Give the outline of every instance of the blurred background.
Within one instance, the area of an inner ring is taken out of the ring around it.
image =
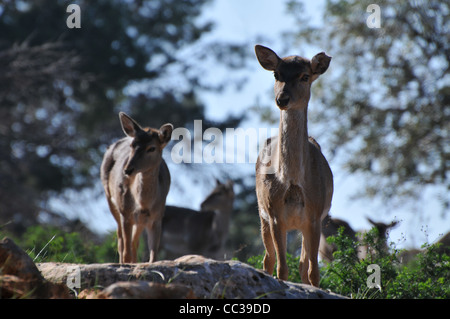
[[[254,44],[264,44],[282,56],[299,55],[310,58],[322,50],[333,57],[329,70],[313,85],[309,111],[309,133],[318,140],[335,176],[333,204],[329,215],[346,220],[356,231],[370,228],[367,218],[388,223],[395,219],[401,223],[389,233],[398,248],[420,247],[425,242],[434,242],[450,230],[449,202],[450,124],[450,6],[446,1],[379,1],[380,28],[369,28],[372,11],[366,10],[372,1],[206,0],[98,0],[94,1],[30,0],[2,0],[0,4],[0,232],[23,237],[28,227],[40,224],[89,233],[98,240],[117,228],[108,209],[99,177],[100,164],[107,146],[123,136],[117,115],[120,110],[128,113],[144,126],[158,127],[166,122],[193,130],[194,120],[201,120],[204,128],[278,128],[279,112],[273,101],[273,75],[260,67],[254,55]],[[249,256],[262,253],[254,180],[254,163],[234,164],[174,164],[170,156],[171,142],[164,155],[172,175],[172,184],[167,204],[197,209],[218,180],[233,180],[236,193],[228,243],[231,256],[244,260]],[[69,4],[79,4],[81,11],[81,28],[68,28],[66,21],[71,13],[66,11]]]

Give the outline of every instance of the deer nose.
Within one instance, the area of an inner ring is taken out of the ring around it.
[[[290,99],[288,95],[281,94],[276,100],[276,102],[279,108],[283,109],[287,108],[286,107],[289,103]]]

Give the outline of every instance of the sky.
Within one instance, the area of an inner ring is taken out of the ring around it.
[[[431,243],[450,230],[450,218],[443,219],[439,212],[440,208],[437,203],[424,202],[413,205],[405,205],[405,209],[389,207],[379,201],[364,199],[356,201],[349,199],[361,185],[359,177],[350,175],[342,169],[337,161],[329,163],[334,175],[334,193],[330,216],[346,220],[356,231],[371,228],[365,217],[369,217],[376,221],[390,222],[394,219],[402,222],[390,232],[390,240],[400,248],[418,247],[427,241]],[[256,44],[262,44],[278,51],[284,48],[280,34],[293,26],[295,20],[285,12],[285,0],[215,0],[205,8],[202,19],[215,21],[215,30],[205,37],[205,41],[216,39],[248,43],[251,48]],[[255,58],[242,73],[249,79],[241,91],[229,89],[220,94],[204,93],[200,95],[206,106],[206,116],[211,119],[221,120],[229,114],[239,114],[258,99],[263,105],[272,105],[276,108],[271,91],[273,83],[273,74],[262,69]],[[172,187],[167,199],[167,204],[199,209],[202,200],[214,186],[214,167],[205,168],[211,171],[211,181],[202,185],[192,182],[192,175],[183,174],[181,168],[169,163],[171,173],[188,192]],[[89,204],[86,215],[80,216],[99,231],[116,230],[116,224],[106,205],[106,201],[103,196],[98,202]],[[304,13],[310,15],[313,23],[320,24],[325,0],[306,1]],[[252,174],[255,164],[236,164],[230,167],[230,171],[235,174]],[[306,43],[304,48],[292,48],[291,52],[279,52],[279,55],[304,53],[310,59],[315,53]],[[259,118],[251,118],[240,127],[268,128],[269,124],[259,122]],[[427,211],[435,211],[435,213],[426,215],[417,213],[426,206]],[[326,141],[318,140],[326,157]],[[310,135],[321,134],[309,125]],[[258,39],[264,39],[264,43],[255,43]],[[310,109],[315,106],[310,104]]]

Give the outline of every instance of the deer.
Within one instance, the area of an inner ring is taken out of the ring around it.
[[[387,252],[389,248],[387,242],[387,238],[389,230],[394,227],[398,225],[399,221],[393,221],[388,224],[381,222],[376,222],[368,217],[365,217],[371,225],[377,229],[378,233],[376,240],[376,242],[381,244],[380,246],[383,251]],[[374,252],[372,248],[365,244],[361,244],[358,248],[358,258],[361,260],[366,259],[368,255]],[[357,239],[361,242],[363,238],[366,231],[361,231],[357,233]]]
[[[268,138],[261,149],[256,164],[256,189],[258,208],[261,224],[261,234],[265,250],[263,269],[271,275],[274,270],[275,259],[277,263],[277,277],[282,280],[288,280],[288,269],[286,261],[286,232],[292,230],[300,230],[302,234],[302,245],[299,270],[303,283],[318,287],[319,283],[318,253],[321,230],[321,221],[330,210],[333,192],[333,175],[328,163],[316,141],[308,136],[307,119],[308,104],[310,99],[312,83],[329,68],[331,57],[323,52],[317,54],[311,60],[298,56],[279,57],[274,51],[261,45],[255,45],[256,57],[263,68],[274,73],[275,80],[274,89],[276,104],[280,110],[279,135]]]
[[[171,139],[173,125],[169,123],[162,125],[159,129],[151,128],[143,128],[133,119],[123,112],[119,112],[119,117],[122,129],[126,136],[108,147],[101,165],[101,178],[109,208],[118,226],[117,230],[119,263],[136,263],[140,235],[145,228],[147,232],[147,238],[149,250],[149,264],[156,260],[161,234],[161,225],[171,181],[169,169],[162,156],[163,150]]]
[[[367,245],[361,243],[364,235],[367,231],[362,230],[360,231],[356,231],[345,221],[337,218],[333,218],[328,215],[322,220],[322,231],[319,251],[321,259],[326,262],[329,263],[334,260],[333,254],[337,249],[336,245],[327,243],[326,239],[331,236],[337,236],[339,228],[344,227],[344,234],[353,240],[360,242],[356,252],[358,259],[362,260],[366,258],[368,254],[372,252]],[[374,221],[368,217],[365,218],[378,230],[378,237],[375,239],[382,242],[382,249],[388,251],[387,238],[388,230],[396,226],[399,222],[394,221],[389,224]]]
[[[200,205],[201,211],[175,206],[166,206],[166,209],[162,224],[162,229],[161,248],[166,253],[165,257],[169,259],[174,259],[189,254],[198,254],[209,258],[218,259],[223,259],[225,249],[225,245],[228,235],[230,216],[233,210],[234,194],[232,180],[225,183],[216,180],[216,186],[212,191]]]

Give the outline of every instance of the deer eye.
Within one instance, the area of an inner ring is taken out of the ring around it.
[[[309,79],[309,75],[308,74],[304,74],[301,78],[300,80],[304,82],[307,82]]]
[[[157,149],[153,146],[151,148],[150,146],[147,150],[147,153],[153,152]]]

